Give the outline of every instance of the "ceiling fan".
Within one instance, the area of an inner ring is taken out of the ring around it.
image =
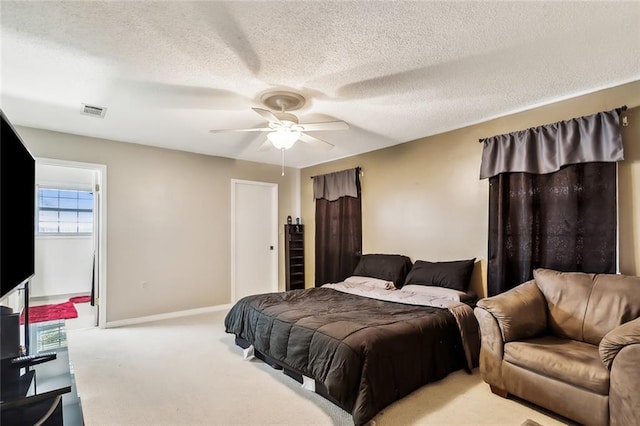
[[[277,91],[264,94],[261,98],[262,104],[271,109],[255,108],[251,109],[269,121],[266,127],[242,129],[229,129],[211,130],[212,133],[231,132],[267,132],[267,140],[260,146],[259,150],[266,150],[272,146],[283,151],[290,148],[298,141],[326,149],[331,149],[334,145],[328,142],[308,134],[307,132],[335,130],[345,130],[350,127],[345,121],[332,121],[312,123],[300,123],[297,117],[289,112],[301,108],[305,103],[305,98],[299,94],[287,91]]]

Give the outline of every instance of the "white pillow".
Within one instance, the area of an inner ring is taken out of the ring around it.
[[[375,278],[371,277],[355,276],[351,276],[346,278],[344,282],[352,284],[360,285],[364,285],[375,288],[390,289],[388,290],[395,289],[393,281],[389,281]]]
[[[430,296],[464,302],[475,297],[475,293],[471,292],[466,293],[458,290],[436,286],[414,285],[409,284],[402,287],[400,291],[407,292],[412,292],[416,294],[424,294]]]

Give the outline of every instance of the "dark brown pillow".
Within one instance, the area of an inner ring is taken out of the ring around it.
[[[404,285],[412,284],[417,285],[438,286],[457,290],[463,292],[467,292],[470,284],[470,279],[474,268],[475,258],[474,259],[439,262],[433,262],[417,260],[406,278]]]
[[[364,254],[361,258],[353,273],[354,276],[362,276],[376,278],[393,282],[396,288],[401,288],[410,269],[411,269],[412,263],[409,257],[403,255],[393,254]]]

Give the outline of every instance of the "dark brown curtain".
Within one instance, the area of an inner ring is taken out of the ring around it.
[[[572,271],[596,273],[614,273],[616,269],[616,233],[617,225],[616,202],[616,162],[595,162],[565,166],[556,172],[547,174],[513,173],[503,173],[490,178],[489,201],[489,230],[488,291],[489,296],[500,293],[532,278],[532,269],[541,267],[564,271]]]
[[[361,192],[359,174],[356,168],[355,177],[358,197],[344,196],[332,201],[322,198],[315,199],[316,207],[315,258],[315,287],[328,283],[340,282],[352,274],[360,259],[362,248],[362,225]]]

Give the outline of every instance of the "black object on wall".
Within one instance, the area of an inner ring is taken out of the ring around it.
[[[35,160],[22,141],[20,137],[3,112],[0,109],[1,125],[0,148],[0,281],[1,292],[0,299],[28,280],[35,274],[34,259],[35,231]]]

